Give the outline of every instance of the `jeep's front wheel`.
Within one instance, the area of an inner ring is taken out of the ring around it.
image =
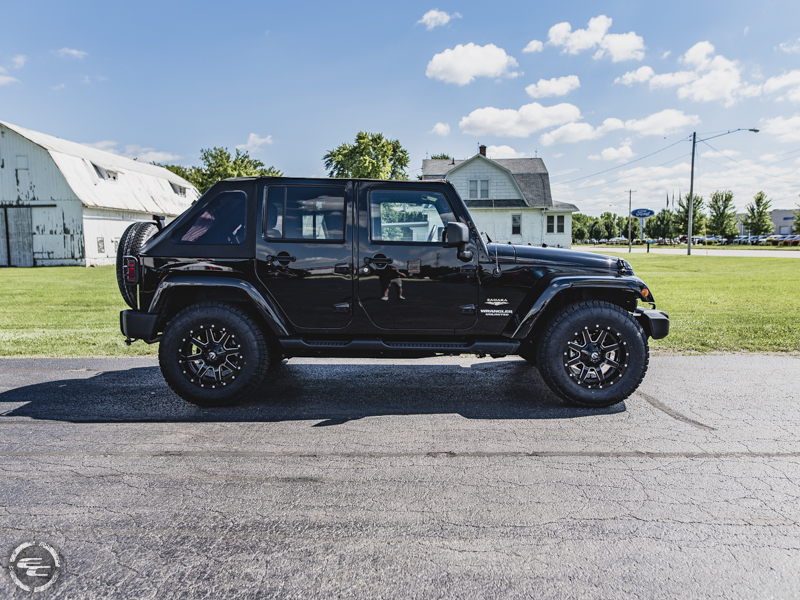
[[[594,301],[569,304],[549,322],[539,341],[536,360],[544,381],[560,397],[584,406],[597,407],[609,406],[624,400],[638,388],[648,368],[649,350],[645,333],[629,312],[611,303]]]
[[[159,350],[159,361],[162,373],[170,388],[186,401],[204,407],[228,405],[245,398],[257,389],[265,377],[269,364],[269,354],[267,344],[259,325],[246,313],[232,306],[218,303],[202,303],[188,307],[176,315],[167,325],[163,333]]]

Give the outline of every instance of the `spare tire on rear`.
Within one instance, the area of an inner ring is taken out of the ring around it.
[[[134,309],[138,309],[137,294],[137,286],[125,284],[125,278],[123,260],[124,256],[137,256],[146,242],[157,233],[158,229],[155,223],[151,222],[137,222],[130,225],[124,232],[120,239],[117,252],[116,267],[116,272],[118,284],[122,297],[129,306]]]

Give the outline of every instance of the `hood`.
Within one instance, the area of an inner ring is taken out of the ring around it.
[[[550,263],[560,265],[572,265],[581,267],[616,271],[619,258],[600,254],[565,249],[503,244],[488,244],[490,259],[494,259],[496,248],[500,259],[513,260],[519,263]]]

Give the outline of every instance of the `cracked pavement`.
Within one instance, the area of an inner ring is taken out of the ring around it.
[[[0,359],[0,598],[28,597],[13,585],[6,569],[11,551],[22,541],[46,541],[58,547],[66,564],[54,588],[40,596],[58,598],[630,598],[800,598],[800,356],[714,355],[710,356],[655,356],[640,391],[623,403],[603,410],[578,409],[558,401],[524,360],[464,357],[408,360],[293,359],[273,373],[261,397],[236,407],[200,410],[171,394],[152,359]]]

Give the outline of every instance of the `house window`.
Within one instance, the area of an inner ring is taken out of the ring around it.
[[[553,216],[547,216],[547,233],[554,233],[555,229],[555,217]]]
[[[469,180],[469,199],[489,199],[489,180]]]
[[[170,182],[170,184],[172,188],[174,193],[182,197],[186,197],[186,188],[178,185],[174,183]]]
[[[521,215],[511,215],[512,227],[512,235],[521,235]]]
[[[565,229],[565,219],[563,215],[559,215],[558,217],[557,215],[557,233],[564,233]]]

